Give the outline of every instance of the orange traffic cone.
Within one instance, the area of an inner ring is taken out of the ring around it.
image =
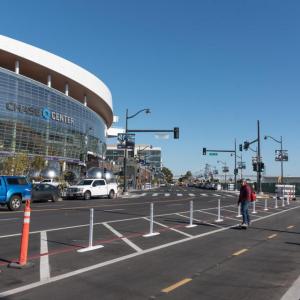
[[[29,236],[30,220],[30,215],[31,211],[30,206],[30,201],[26,199],[26,203],[24,213],[24,217],[22,234],[21,243],[20,253],[19,262],[13,262],[9,264],[9,267],[16,268],[26,268],[31,266],[34,264],[27,261],[28,251]]]

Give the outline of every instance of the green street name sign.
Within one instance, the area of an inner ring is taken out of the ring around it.
[[[209,155],[212,156],[217,156],[219,154],[215,152],[210,152]]]

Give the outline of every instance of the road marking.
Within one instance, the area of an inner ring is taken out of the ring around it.
[[[202,194],[204,193],[200,194],[202,196],[207,196],[207,194]]]
[[[182,231],[178,230],[174,228],[170,228],[170,227],[164,224],[160,223],[156,221],[153,221],[153,223],[154,223],[165,228],[167,228],[175,232],[179,233],[188,237],[192,237],[193,236],[189,234]],[[144,218],[145,220],[150,221],[149,218],[145,217]]]
[[[291,225],[287,227],[287,229],[291,229],[295,227],[294,225]]]
[[[169,197],[170,195],[170,193],[165,193],[165,195],[164,193],[165,197]]]
[[[180,197],[184,195],[180,193],[178,193],[178,194],[176,195]]]
[[[195,194],[191,193],[187,194],[191,197],[195,197]]]
[[[233,256],[237,256],[244,253],[248,251],[248,249],[244,248],[246,249],[243,249],[234,253],[233,252]]]
[[[184,285],[189,282],[193,280],[190,278],[186,278],[182,280],[162,290],[163,293],[168,293],[183,285]]]
[[[5,219],[0,219],[0,223],[2,221],[9,221],[14,220],[18,220],[21,218],[9,218]]]
[[[281,299],[282,300],[286,300],[299,299],[300,282],[300,275],[297,279],[293,284],[283,296]]]
[[[119,211],[123,211],[126,209],[112,209],[110,210],[103,210],[103,212],[110,212]]]
[[[208,222],[193,218],[193,222],[194,221],[204,224],[219,228],[225,228],[222,226],[218,226],[220,225],[210,223]],[[188,216],[183,215],[179,213],[176,213],[176,215],[189,219],[191,218]]]
[[[148,193],[143,193],[139,196],[146,196],[147,194]]]
[[[217,197],[221,197],[221,195],[217,194],[211,194]]]
[[[127,238],[123,237],[123,235],[111,226],[106,223],[103,223],[104,226],[111,231],[118,237],[120,238],[131,247],[136,251],[141,253],[142,249],[136,245]]]
[[[273,234],[273,235],[268,236],[268,239],[271,239],[277,236],[277,234]]]
[[[154,197],[158,196],[158,193],[153,193],[152,196]]]
[[[49,263],[48,248],[47,233],[46,231],[42,231],[40,234],[40,255],[41,253],[40,262],[40,280],[42,281],[51,279],[50,278],[50,268]]]
[[[207,214],[215,216],[218,216],[218,214],[210,213],[203,210],[195,210],[198,212]],[[237,221],[241,221],[239,219],[233,218],[226,216],[224,216],[224,218]]]

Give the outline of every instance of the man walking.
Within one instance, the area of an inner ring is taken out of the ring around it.
[[[246,180],[243,180],[242,183],[240,190],[239,200],[238,201],[238,205],[241,204],[241,210],[243,221],[241,225],[242,228],[247,228],[250,224],[250,219],[248,209],[249,204],[251,200],[251,195],[252,191]]]

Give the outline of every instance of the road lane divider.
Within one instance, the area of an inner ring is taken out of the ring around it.
[[[143,235],[143,237],[149,237],[161,234],[158,232],[153,232],[153,227],[154,211],[154,206],[153,202],[151,203],[150,204],[150,229],[148,234]]]
[[[88,247],[77,250],[77,252],[81,253],[90,251],[102,248],[105,246],[101,245],[97,245],[93,246],[93,236],[94,218],[94,208],[91,208],[90,211],[90,216],[89,233],[89,243]]]
[[[242,249],[232,254],[234,256],[238,256],[248,251],[248,250],[249,249],[246,248]]]
[[[239,203],[238,206],[238,214],[235,216],[239,218],[242,217],[241,210],[241,203]]]
[[[287,227],[287,229],[291,229],[295,227],[295,225],[291,225]]]
[[[103,223],[104,226],[112,232],[123,241],[137,252],[141,252],[142,250],[142,249],[132,242],[127,238],[125,237],[119,232],[111,226],[109,224],[105,223]]]
[[[214,221],[217,223],[225,221],[221,218],[221,201],[222,200],[218,199],[218,216],[217,220]]]
[[[191,199],[190,204],[190,219],[189,217],[190,222],[189,225],[186,226],[186,228],[192,228],[198,226],[195,224],[193,224],[193,202]]]
[[[178,288],[188,283],[193,280],[190,278],[186,278],[168,287],[163,289],[163,290],[160,291],[164,293],[169,293]]]
[[[21,241],[20,254],[18,262],[11,262],[8,266],[11,268],[15,268],[20,269],[27,268],[33,266],[33,263],[29,262],[28,261],[28,251],[30,223],[30,217],[31,213],[30,204],[30,200],[26,200],[26,203],[24,211],[24,216],[22,234]]]

